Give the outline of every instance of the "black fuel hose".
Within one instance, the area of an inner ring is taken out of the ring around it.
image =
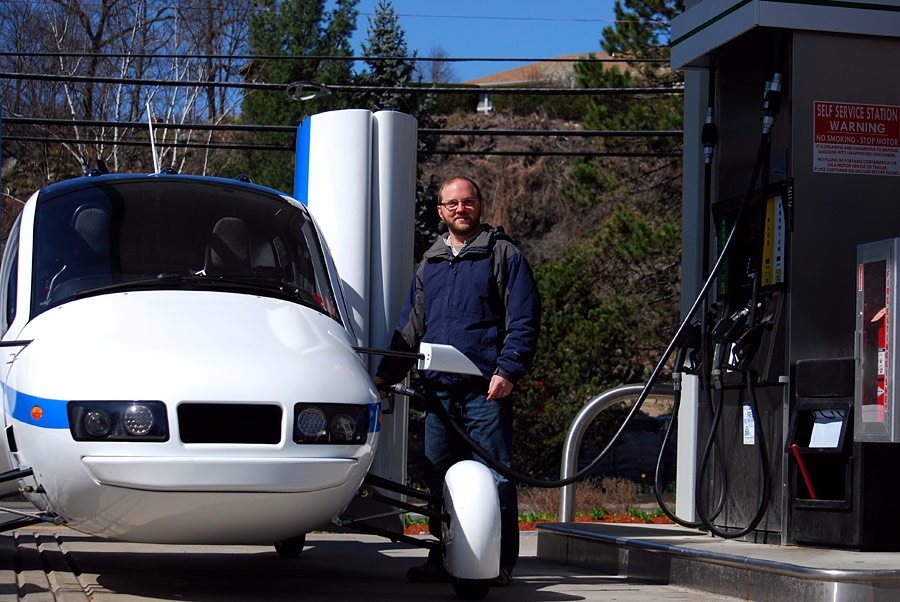
[[[483,461],[487,466],[511,480],[523,484],[540,488],[557,488],[572,484],[587,478],[602,458],[596,460],[589,466],[568,478],[559,480],[547,480],[537,479],[519,472],[505,465],[483,448],[479,443],[472,439],[464,427],[457,422],[438,401],[427,397],[415,390],[399,384],[387,386],[387,390],[394,393],[416,398],[424,402],[428,411],[434,413],[447,426],[454,430]]]
[[[558,488],[583,480],[592,474],[623,436],[625,430],[637,414],[676,348],[676,344],[683,338],[699,308],[704,304],[707,296],[736,238],[736,234],[751,196],[754,185],[760,174],[762,159],[767,156],[769,146],[770,134],[766,133],[763,137],[757,154],[750,185],[738,209],[733,226],[717,260],[695,301],[676,332],[637,399],[615,434],[606,446],[588,466],[565,479],[550,481],[532,478],[507,467],[484,450],[446,411],[440,403],[430,403],[428,398],[416,391],[398,384],[387,386],[388,391],[420,399],[448,426],[457,432],[484,461],[491,468],[510,479],[530,486],[544,488]]]
[[[712,270],[711,277],[715,276],[721,268],[721,259],[727,255],[733,237],[761,173],[763,174],[763,190],[768,184],[768,160],[771,150],[772,129],[781,104],[781,73],[786,51],[786,37],[782,36],[775,60],[773,80],[767,83],[762,105],[762,133],[751,177],[737,213],[728,241],[722,250],[719,260]],[[718,391],[718,403],[714,404],[713,416],[709,436],[698,467],[697,488],[695,492],[695,506],[701,523],[711,534],[724,538],[737,538],[748,534],[760,523],[768,508],[771,486],[771,471],[765,437],[761,428],[756,429],[759,448],[759,458],[762,470],[762,493],[756,514],[744,528],[733,531],[723,531],[712,524],[713,516],[704,512],[702,504],[704,478],[714,443],[716,439],[723,406],[722,391]],[[754,424],[759,424],[759,412],[753,382],[753,374],[748,370],[743,370]],[[756,306],[759,287],[759,275],[755,273],[747,322],[752,329],[756,318]],[[686,526],[697,526],[694,522],[672,519]],[[721,355],[716,363],[719,368],[723,360]],[[704,299],[707,292],[705,288],[700,294]],[[665,513],[672,518],[667,508],[662,508]],[[721,510],[720,506],[713,514],[717,515]],[[704,338],[703,345],[709,344],[708,340]],[[657,490],[657,499],[662,498]]]
[[[772,124],[779,107],[778,96],[767,90],[764,103],[769,109],[764,114],[764,126],[749,184],[736,213],[734,222],[724,245],[703,286],[628,414],[611,440],[586,468],[565,479],[555,480],[541,480],[520,473],[502,464],[469,436],[465,429],[453,419],[440,403],[432,402],[419,392],[398,384],[388,386],[387,389],[395,393],[417,398],[425,402],[427,408],[435,413],[443,423],[454,430],[489,467],[513,481],[540,488],[558,488],[578,482],[590,476],[618,442],[646,399],[678,344],[682,340],[701,306],[705,306],[708,295],[735,241],[737,232],[763,166],[770,153]],[[757,514],[745,530],[749,532],[758,524],[767,509],[768,499],[767,494],[763,499]],[[754,417],[759,420],[752,385],[749,389]],[[738,534],[716,532],[722,537],[738,537]],[[763,490],[767,491],[771,488],[766,477]],[[780,73],[776,73],[776,78],[780,87]],[[764,466],[763,471],[768,475],[768,467]],[[765,449],[761,455],[768,457]],[[761,435],[760,440],[765,443]]]

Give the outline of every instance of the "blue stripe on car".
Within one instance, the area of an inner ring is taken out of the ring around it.
[[[43,398],[23,393],[9,387],[5,387],[5,391],[12,416],[16,420],[28,424],[44,428],[57,429],[68,429],[67,401]],[[42,411],[40,418],[36,419],[32,416],[32,409],[36,406],[40,407]]]
[[[381,402],[379,402],[368,404],[369,412],[369,427],[368,431],[374,433],[380,432],[381,428]]]

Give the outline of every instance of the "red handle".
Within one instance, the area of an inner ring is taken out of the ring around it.
[[[799,446],[795,443],[790,446],[797,462],[806,485],[812,499],[817,499],[817,497],[808,473],[806,467],[799,450]]]

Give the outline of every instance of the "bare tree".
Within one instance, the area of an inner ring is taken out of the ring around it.
[[[420,60],[416,62],[416,79],[421,82],[436,84],[442,84],[457,83],[458,77],[452,64],[445,59],[451,58],[449,54],[441,45],[435,45],[428,51],[427,60]]]
[[[247,61],[231,58],[237,55],[247,55],[247,25],[253,10],[253,3],[237,0],[205,0],[201,2],[181,0],[177,9],[185,31],[185,42],[198,54],[196,67],[198,79],[207,83],[203,92],[202,100],[205,105],[207,122],[213,123],[221,120],[223,115],[233,114],[242,93],[215,84],[219,82],[235,81],[240,79],[240,71]]]
[[[4,40],[6,53],[0,58],[4,71],[14,73],[53,73],[57,71],[55,58],[42,53],[53,47],[47,43],[51,38],[45,19],[45,5],[36,3],[2,2],[0,6],[0,39]],[[65,172],[69,156],[45,145],[12,142],[4,140],[4,155],[7,159],[3,166],[4,193],[22,196],[26,196],[30,190],[45,184],[61,172]],[[0,101],[3,107],[4,118],[39,115],[47,119],[65,118],[60,85],[36,79],[0,79]],[[23,126],[15,132],[28,137],[40,138],[44,134],[38,126]],[[28,183],[21,192],[17,189],[19,180]]]
[[[7,115],[71,120],[72,124],[63,130],[51,123],[36,127],[45,137],[70,140],[62,144],[71,166],[61,156],[32,157],[41,167],[41,177],[35,186],[80,172],[100,161],[116,170],[148,170],[152,162],[146,147],[123,144],[137,140],[147,141],[148,126],[134,127],[134,122],[147,123],[148,113],[159,124],[218,123],[236,116],[241,92],[213,84],[239,80],[242,62],[231,57],[246,52],[246,23],[251,7],[236,0],[177,0],[162,4],[146,0],[51,0],[45,3],[0,3],[0,35],[11,43],[6,48],[20,55],[3,57],[6,68],[17,73],[55,76],[50,80],[36,77],[4,81],[0,96]],[[171,143],[189,141],[201,133],[160,126],[154,129],[160,163],[183,169],[187,162],[204,173],[210,163],[208,153],[196,157]],[[41,145],[45,154],[59,146]],[[80,125],[87,121],[97,122],[90,126]]]

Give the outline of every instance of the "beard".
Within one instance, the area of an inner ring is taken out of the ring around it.
[[[466,239],[479,231],[480,227],[480,220],[478,215],[466,215],[468,219],[459,221],[452,218],[443,220],[451,234],[460,239]]]
[[[448,223],[448,229],[455,237],[462,239],[466,239],[476,232],[478,228],[478,223],[469,222],[461,225],[461,226],[454,223]]]

